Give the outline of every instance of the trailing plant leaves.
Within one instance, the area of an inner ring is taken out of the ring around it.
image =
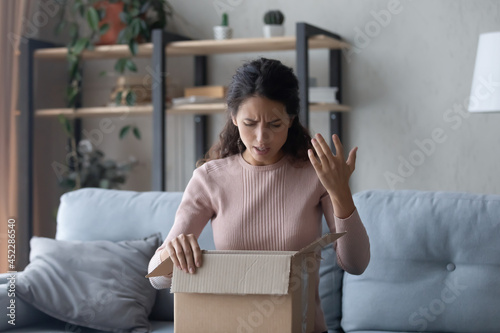
[[[135,92],[131,91],[130,90],[126,96],[126,102],[128,106],[133,106],[135,104],[136,100],[136,96]]]
[[[78,81],[79,83],[82,79],[82,76],[80,71],[78,70],[77,70],[74,76],[74,80]]]
[[[83,5],[81,1],[77,0],[76,0],[72,8],[73,12],[75,12],[75,13],[81,10],[81,9]]]
[[[149,8],[150,7],[150,3],[149,1],[145,1],[140,10],[140,14],[144,14]]]
[[[102,25],[99,30],[100,35],[103,35],[109,30],[110,26],[108,23],[106,23]]]
[[[107,71],[104,70],[100,72],[99,77],[103,77],[107,75]]]
[[[73,41],[77,39],[78,38],[78,34],[79,28],[77,23],[74,23],[70,25],[69,30],[69,35],[70,37]]]
[[[105,18],[106,14],[106,10],[103,8],[101,8],[97,10],[99,18],[99,20],[103,20]]]
[[[129,44],[129,48],[131,52],[134,56],[137,54],[138,50],[138,44],[135,40],[131,39],[133,40],[130,40]]]
[[[136,72],[137,72],[137,68],[133,60],[129,59],[128,59],[126,63],[127,68],[131,71]]]
[[[99,187],[102,188],[109,189],[110,187],[110,183],[108,179],[101,179],[99,183]]]
[[[119,15],[120,19],[123,23],[128,24],[130,19],[130,16],[125,12],[121,12]]]
[[[73,85],[69,86],[68,85],[67,92],[68,103],[70,107],[74,107],[77,95],[78,95],[79,91],[78,87],[72,86]]]
[[[122,98],[123,92],[121,91],[119,91],[116,96],[115,98],[115,102],[117,105],[121,105],[122,103]]]
[[[79,39],[78,40],[73,48],[73,52],[78,55],[79,54],[86,48],[89,42],[89,39],[84,37]]]
[[[99,15],[97,11],[94,7],[88,7],[87,10],[86,15],[87,21],[92,31],[98,31],[99,27]]]
[[[130,26],[132,33],[132,34],[134,37],[138,35],[139,35],[141,27],[141,22],[142,20],[138,18],[134,18],[131,22]]]
[[[64,132],[70,137],[72,137],[72,128],[71,123],[64,115],[60,114],[59,113],[58,118],[59,122],[62,124]]]
[[[115,70],[120,73],[121,73],[122,75],[125,70],[126,64],[128,60],[127,58],[121,58],[119,59],[118,59],[115,65]]]
[[[55,34],[56,36],[60,35],[61,31],[63,31],[64,27],[65,27],[66,23],[65,21],[61,21],[57,26],[55,30]]]
[[[141,139],[141,135],[139,130],[138,127],[134,127],[133,129],[133,133],[135,137],[139,140]]]
[[[140,20],[141,33],[144,37],[146,41],[150,41],[150,32],[148,27],[145,21],[144,20]]]
[[[130,129],[132,127],[129,125],[122,127],[121,131],[120,129],[119,138],[122,139],[123,139]]]
[[[125,30],[127,29],[121,29],[119,33],[117,39],[117,43],[120,44],[125,44]]]
[[[139,9],[133,8],[135,9],[130,10],[129,13],[128,13],[131,18],[134,17],[138,16],[140,13]]]

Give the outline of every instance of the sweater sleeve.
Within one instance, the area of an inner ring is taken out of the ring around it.
[[[175,220],[172,228],[161,246],[156,251],[149,263],[148,268],[148,273],[154,270],[161,262],[160,253],[172,239],[176,238],[179,234],[193,234],[198,238],[209,220],[216,214],[210,198],[210,182],[205,167],[203,166],[196,169],[184,192],[182,199],[175,216]],[[171,284],[171,278],[164,276],[150,278],[150,282],[154,288],[159,289],[169,288]]]
[[[348,273],[356,275],[362,274],[368,265],[370,258],[370,247],[369,238],[356,208],[349,217],[342,219],[337,217],[334,212],[330,197],[327,192],[321,199],[321,203],[324,215],[331,232],[347,232],[344,236],[340,238],[335,242],[334,246],[337,256],[338,264]]]

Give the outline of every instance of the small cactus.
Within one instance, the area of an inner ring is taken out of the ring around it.
[[[283,24],[285,18],[283,14],[280,10],[271,10],[267,12],[266,12],[264,16],[264,23],[270,25],[279,25]]]
[[[228,17],[227,13],[223,13],[222,15],[222,19],[221,26],[228,26]]]

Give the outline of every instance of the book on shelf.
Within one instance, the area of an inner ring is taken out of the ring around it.
[[[338,91],[338,87],[310,87],[309,90],[309,102],[312,103],[328,103],[337,104],[339,103],[336,97],[336,95]]]

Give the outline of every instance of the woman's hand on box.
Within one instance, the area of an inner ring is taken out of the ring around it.
[[[193,234],[181,234],[169,242],[168,242],[166,247],[162,251],[160,258],[170,257],[172,261],[177,268],[189,273],[194,274],[197,268],[201,267],[202,261],[202,253],[196,238]]]

